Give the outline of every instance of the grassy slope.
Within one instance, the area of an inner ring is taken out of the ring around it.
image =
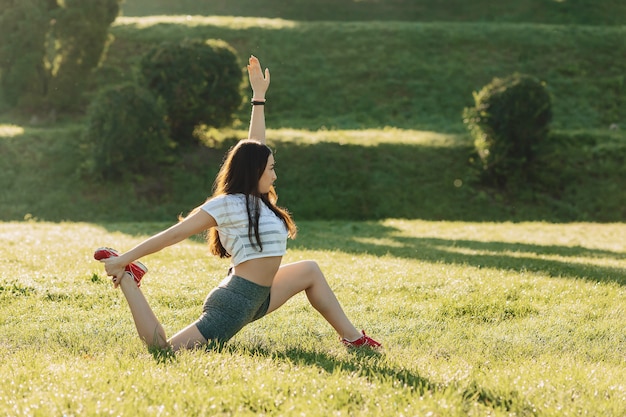
[[[250,18],[168,17],[120,19],[112,30],[116,39],[96,79],[96,87],[132,78],[134,61],[148,46],[165,39],[220,37],[234,45],[243,62],[249,53],[257,54],[272,71],[273,82],[268,98],[268,126],[281,129],[270,134],[284,173],[278,183],[282,203],[291,208],[298,218],[354,219],[396,217],[432,219],[485,220],[620,221],[626,217],[624,157],[626,138],[622,132],[608,132],[608,125],[626,121],[625,88],[626,61],[615,57],[626,56],[625,27],[547,25],[527,22],[555,22],[546,18],[529,19],[519,10],[534,10],[530,2],[518,2],[505,15],[495,13],[491,23],[456,23],[448,3],[434,2],[421,20],[430,21],[447,12],[452,23],[396,22],[392,11],[408,5],[401,2],[353,3],[354,15],[377,10],[378,22],[321,22],[330,6],[319,8],[312,2],[301,2],[302,16],[287,16],[307,21]],[[26,126],[22,134],[0,133],[1,202],[0,219],[22,219],[26,214],[49,220],[143,219],[168,220],[198,203],[208,194],[225,145],[184,156],[184,171],[164,169],[162,178],[102,187],[82,175],[80,121],[48,128],[4,115],[0,121]],[[472,148],[460,117],[463,107],[471,104],[471,94],[494,77],[514,71],[528,72],[545,79],[554,97],[555,128],[569,135],[579,130],[585,141],[570,143],[568,153],[555,155],[545,163],[559,193],[548,197],[537,195],[515,200],[496,199],[470,186],[467,160]],[[251,13],[271,9],[270,1],[253,8],[238,2],[213,2],[226,14],[240,13],[239,4]],[[125,5],[148,15],[182,10],[165,10],[164,3],[131,1]],[[584,3],[565,2],[573,17],[587,15]],[[621,4],[602,2],[596,13],[611,7],[617,12]],[[202,1],[186,13],[206,13]],[[247,123],[247,105],[240,112],[241,127]],[[336,2],[335,7],[348,7],[346,2]],[[387,126],[404,130],[378,130]]]
[[[472,104],[472,94],[495,77],[518,71],[535,75],[547,83],[554,97],[555,129],[607,129],[610,124],[626,121],[625,86],[626,61],[615,57],[626,56],[626,28],[579,27],[514,24],[389,23],[385,22],[351,23],[260,21],[255,19],[163,18],[121,19],[113,30],[117,40],[110,54],[111,64],[118,69],[120,61],[131,64],[128,58],[140,53],[149,45],[165,39],[174,40],[186,38],[222,38],[233,45],[243,60],[252,52],[271,68],[274,80],[271,91],[271,125],[295,128],[358,128],[390,126],[445,132],[464,132],[460,113],[464,107]],[[128,72],[118,76],[131,76]]]
[[[281,18],[289,21],[235,20],[203,21],[197,18],[171,28],[165,20],[151,30],[138,31],[118,29],[125,56],[134,49],[125,42],[136,38],[149,42],[186,37],[222,37],[235,46],[243,60],[250,53],[258,54],[280,79],[272,88],[276,126],[317,128],[321,126],[342,128],[391,126],[461,132],[460,109],[471,102],[471,92],[481,87],[494,77],[518,71],[531,73],[546,81],[555,96],[556,129],[605,128],[611,123],[622,123],[626,119],[624,82],[625,64],[626,32],[618,26],[613,30],[606,25],[626,23],[626,3],[618,0],[589,0],[567,1],[522,0],[513,2],[434,0],[406,1],[295,0],[287,3],[275,0],[213,1],[161,1],[127,0],[122,10],[125,16],[168,15],[215,15]],[[387,21],[435,22],[439,24],[395,24]],[[364,24],[344,24],[349,21],[369,21]],[[330,23],[307,24],[322,20],[334,20]],[[446,24],[442,22],[472,24]]]
[[[619,221],[625,217],[623,199],[624,164],[618,147],[616,155],[610,146],[588,145],[569,150],[565,161],[560,154],[550,161],[559,176],[564,164],[562,193],[549,199],[521,199],[510,201],[492,197],[467,183],[471,176],[467,161],[471,147],[456,136],[389,129],[388,130],[328,131],[313,132],[286,130],[270,131],[271,145],[275,150],[278,166],[280,202],[293,212],[297,220],[316,219],[375,219],[391,217],[477,221],[521,220],[572,221],[576,220]],[[177,214],[186,212],[206,198],[224,152],[232,142],[226,139],[209,148],[187,154],[181,163],[169,169],[164,166],[160,177],[132,183],[97,184],[81,174],[80,127],[68,128],[56,132],[46,129],[27,129],[25,134],[1,140],[0,165],[8,167],[0,180],[2,187],[2,220],[19,220],[29,215],[43,220],[110,221],[174,221]]]

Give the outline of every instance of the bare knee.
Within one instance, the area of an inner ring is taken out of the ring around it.
[[[312,284],[324,278],[323,274],[317,262],[313,260],[307,260],[301,262],[302,271],[301,269],[302,275],[308,277],[311,283]]]
[[[316,261],[311,260],[309,261],[304,261],[305,271],[304,275],[308,277],[307,282],[308,280],[308,286],[307,290],[320,285],[327,285],[325,277],[321,269]]]
[[[317,262],[313,260],[306,260],[308,261],[303,261],[303,263],[306,268],[306,272],[313,275],[322,275],[321,270]]]

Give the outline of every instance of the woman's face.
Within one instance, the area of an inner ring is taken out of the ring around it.
[[[274,168],[275,161],[272,153],[268,157],[267,163],[264,171],[259,180],[258,188],[260,194],[265,194],[269,192],[272,185],[277,178]]]

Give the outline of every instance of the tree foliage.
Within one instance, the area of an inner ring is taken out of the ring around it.
[[[29,110],[45,110],[71,111],[82,107],[82,94],[91,71],[98,65],[111,39],[108,29],[118,15],[121,0],[0,0],[0,96],[6,105],[19,107]]]

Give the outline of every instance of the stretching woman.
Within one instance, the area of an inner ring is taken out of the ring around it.
[[[248,73],[253,92],[251,121],[247,140],[242,140],[229,151],[215,181],[213,196],[190,213],[184,220],[149,238],[126,253],[120,254],[113,249],[99,248],[93,256],[102,262],[115,287],[120,287],[129,305],[140,338],[149,346],[176,350],[201,346],[209,341],[226,342],[247,324],[274,311],[299,292],[305,291],[307,298],[337,332],[347,347],[380,347],[379,343],[357,330],[345,314],[316,262],[304,261],[281,265],[288,237],[295,237],[296,227],[289,213],[284,209],[277,206],[273,183],[277,179],[272,151],[265,145],[265,120],[264,111],[265,95],[270,83],[269,69],[263,72],[257,57],[249,58]],[[203,311],[199,319],[168,339],[163,328],[139,288],[140,281],[147,269],[137,260],[209,229],[209,246],[212,253],[224,258],[232,257],[232,265],[228,276],[206,298]]]

